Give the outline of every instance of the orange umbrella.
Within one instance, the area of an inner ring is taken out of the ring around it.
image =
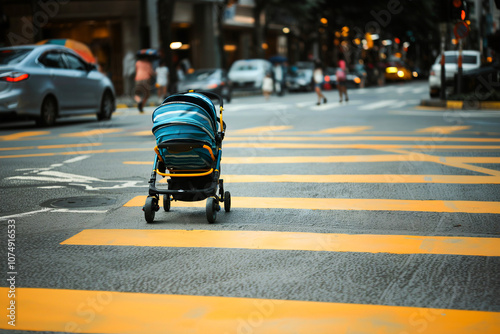
[[[48,40],[43,40],[35,44],[47,44],[62,45],[69,48],[73,50],[81,56],[86,62],[91,63],[96,63],[96,59],[92,53],[90,49],[86,44],[70,39],[46,39]]]

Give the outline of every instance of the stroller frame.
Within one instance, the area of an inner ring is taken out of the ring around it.
[[[181,141],[171,142],[160,142],[154,149],[156,153],[149,183],[149,194],[143,207],[145,218],[147,223],[153,223],[155,214],[160,209],[159,205],[160,197],[159,195],[163,195],[163,207],[166,212],[170,211],[171,200],[190,201],[199,201],[207,199],[206,208],[206,217],[209,223],[215,223],[217,212],[221,209],[220,202],[223,202],[225,211],[229,213],[231,206],[231,196],[229,192],[224,190],[223,179],[219,179],[220,173],[220,165],[222,145],[222,141],[224,137],[226,125],[223,121],[223,101],[220,96],[212,92],[196,91],[191,90],[187,92],[176,94],[181,95],[189,93],[197,93],[202,94],[211,99],[217,99],[220,106],[219,111],[221,116],[216,118],[220,123],[220,129],[217,133],[215,142],[217,153],[215,156],[210,147],[201,143],[185,142]],[[170,151],[185,152],[196,148],[200,148],[208,150],[212,159],[212,163],[210,168],[198,170],[189,169],[185,170],[171,168],[167,168],[160,153],[160,149],[167,149]],[[168,184],[168,189],[160,189],[156,187],[156,182],[158,174],[164,177],[170,177],[167,182]]]

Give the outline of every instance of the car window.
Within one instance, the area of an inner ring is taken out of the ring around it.
[[[467,55],[463,56],[463,63],[470,64],[476,64],[477,62],[477,56],[473,55]]]
[[[0,65],[12,65],[17,64],[23,60],[33,49],[34,48],[30,48],[26,49],[16,49],[18,50],[13,49],[1,50],[0,53]]]
[[[41,57],[40,62],[47,67],[54,68],[65,68],[65,66],[62,60],[61,55],[59,52],[49,52],[45,54]]]
[[[70,54],[64,53],[63,56],[67,66],[67,68],[75,70],[80,70],[84,71],[86,70],[86,66],[85,63],[75,56]]]
[[[197,81],[205,80],[215,73],[215,71],[213,70],[205,70],[201,71],[196,71],[186,76],[186,80],[199,80]]]
[[[238,71],[255,70],[257,69],[257,65],[254,63],[244,63],[240,64],[236,64],[234,69]]]
[[[477,59],[478,59],[476,55],[462,55],[462,63],[467,64],[477,64]],[[456,54],[453,54],[449,55],[445,55],[445,62],[449,64],[457,64],[458,62],[458,55]],[[440,55],[436,60],[436,64],[440,63],[441,59]]]

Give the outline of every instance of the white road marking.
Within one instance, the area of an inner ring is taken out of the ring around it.
[[[66,163],[73,163],[86,159],[90,157],[90,155],[85,155],[81,156],[78,156],[68,160],[64,161],[63,164]]]
[[[107,210],[82,210],[64,209],[46,208],[42,208],[44,209],[28,212],[22,213],[6,216],[0,217],[0,221],[4,220],[22,218],[20,217],[25,217],[37,214],[46,212],[49,213],[81,213],[85,214],[92,213],[106,213],[109,211]]]
[[[89,191],[110,190],[114,189],[133,188],[146,188],[150,186],[148,185],[139,185],[137,184],[144,181],[111,181],[101,180],[101,182],[123,182],[122,184],[118,184],[111,186],[106,187],[106,186],[95,187],[88,184],[85,184],[71,183],[68,185],[77,186],[81,186],[85,188],[84,190]]]
[[[458,118],[459,119],[470,118],[493,117],[500,117],[500,111],[474,111],[470,112],[460,111],[449,111],[444,109],[436,111],[428,110],[421,110],[423,111],[415,110],[406,110],[390,111],[389,114],[394,114],[406,116],[428,116],[445,117],[448,119]]]
[[[45,186],[41,187],[36,187],[39,189],[56,189],[67,188],[64,186]]]
[[[365,105],[359,107],[359,110],[372,110],[381,108],[389,106],[398,101],[396,100],[381,100],[383,101],[379,101]]]
[[[108,210],[82,210],[64,209],[53,209],[49,212],[58,213],[85,213],[83,214],[90,213],[107,213]]]
[[[9,219],[23,217],[28,216],[39,213],[50,211],[53,210],[50,208],[44,208],[44,209],[28,212],[12,215],[8,216],[0,217],[0,220],[4,220]]]

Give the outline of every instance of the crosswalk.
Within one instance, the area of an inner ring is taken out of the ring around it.
[[[500,185],[500,172],[490,165],[500,164],[500,139],[468,136],[471,126],[435,126],[415,129],[404,134],[378,133],[372,126],[357,125],[325,129],[313,132],[297,131],[291,126],[279,126],[246,128],[230,132],[225,140],[222,172],[225,184],[240,184],[250,187],[256,184],[282,184],[290,190],[289,197],[280,197],[271,190],[265,196],[255,197],[243,192],[239,194],[233,193],[232,206],[237,213],[260,209],[277,216],[281,212],[305,212],[312,217],[317,213],[353,212],[372,213],[384,212],[446,214],[500,215],[500,202],[495,201],[434,199],[391,198],[391,193],[369,194],[362,198],[328,198],[294,197],[294,188],[302,184],[380,184],[463,185]],[[413,305],[349,303],[330,301],[278,299],[246,296],[166,294],[45,288],[19,288],[19,318],[16,330],[97,333],[293,333],[500,333],[500,312],[461,309],[424,307],[417,303]],[[251,251],[256,259],[265,251],[325,253],[332,254],[348,253],[371,254],[382,257],[393,255],[449,256],[498,258],[500,254],[500,238],[475,236],[402,234],[357,233],[293,232],[285,230],[236,230],[228,217],[228,224],[208,225],[203,229],[178,229],[159,224],[148,228],[131,228],[85,229],[61,242],[63,247],[131,247],[181,249],[232,249],[236,257],[240,252]],[[355,173],[361,164],[385,163],[398,164],[416,162],[460,169],[461,173],[428,175],[388,173],[384,169],[378,174]],[[309,175],[303,167],[310,164],[333,165],[348,164],[353,173]],[[146,198],[145,194],[132,196],[118,209],[125,216],[138,216]],[[182,215],[182,209],[202,211],[206,202],[173,202],[172,206],[180,209],[175,214]],[[362,106],[366,111],[386,107],[396,101],[390,100]],[[139,152],[133,149],[111,150],[97,146],[91,153]],[[225,174],[224,170],[238,171],[235,167],[252,167],[256,174],[239,173]],[[122,164],[151,166],[151,161],[123,159]],[[295,155],[295,149],[315,149],[315,155]],[[330,149],[355,151],[359,154],[331,155]],[[276,169],[282,165],[301,172],[285,174]],[[470,156],[470,150],[488,152],[485,156]],[[424,142],[432,142],[432,152],[426,152]],[[160,212],[158,219],[168,220],[169,213]],[[0,288],[1,297],[5,299],[9,288]],[[280,149],[283,155],[273,155],[268,149]],[[237,154],[251,149],[254,155]],[[454,136],[433,137],[435,133]],[[108,133],[116,136],[121,131],[115,130]],[[4,139],[25,137],[16,135]],[[2,321],[0,328],[8,328]]]

